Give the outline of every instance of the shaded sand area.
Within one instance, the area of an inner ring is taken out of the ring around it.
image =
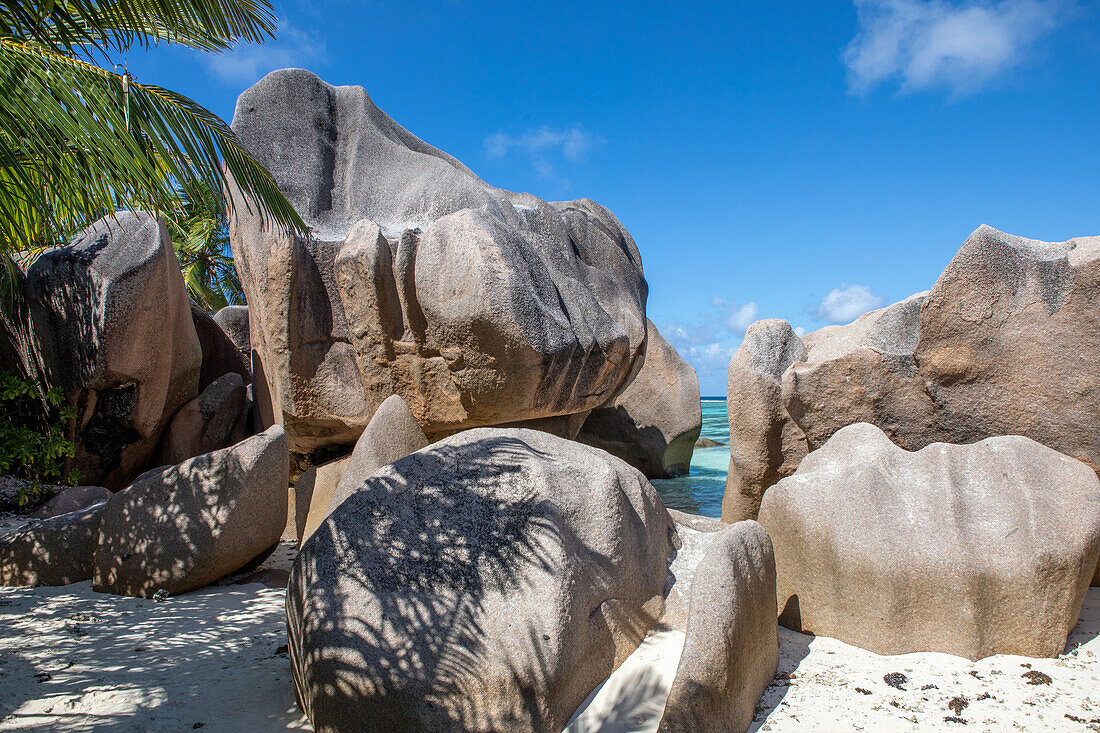
[[[189,730],[245,732],[311,729],[296,707],[286,651],[286,633],[283,613],[284,589],[254,582],[220,584],[160,602],[92,592],[90,581],[61,587],[0,588],[0,731],[180,731]],[[266,564],[269,569],[236,578],[240,581],[286,582],[278,566],[287,565],[294,546],[285,542]]]
[[[0,588],[0,731],[272,731],[310,729],[295,705],[286,648],[282,588],[294,545],[286,543],[259,570],[227,579],[222,584],[160,602],[93,593],[88,582],[57,588]],[[780,628],[781,658],[779,672],[757,710],[751,731],[892,731],[959,730],[1100,731],[1100,588],[1091,588],[1065,653],[1055,660],[1000,655],[975,662],[938,653],[882,657],[828,638],[813,638]],[[619,670],[594,693],[569,726],[570,733],[655,731],[684,640],[681,631],[664,631],[650,636]]]

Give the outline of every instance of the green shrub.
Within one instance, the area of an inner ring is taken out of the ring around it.
[[[63,484],[76,485],[81,477],[74,470],[65,475],[66,459],[75,456],[75,444],[66,438],[66,426],[75,419],[75,408],[65,405],[65,396],[60,388],[45,389],[41,383],[33,379],[25,379],[7,372],[0,372],[0,472],[27,481],[30,487],[20,492],[20,504],[26,504],[39,499],[43,485]]]

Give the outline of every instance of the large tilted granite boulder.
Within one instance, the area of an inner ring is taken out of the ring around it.
[[[248,405],[245,383],[237,372],[229,372],[207,386],[197,397],[186,404],[174,415],[165,432],[155,465],[174,465],[193,457],[231,446],[243,439]]]
[[[699,384],[695,371],[659,333],[653,323],[647,321],[647,338],[644,362],[636,377],[610,406],[594,410],[588,417],[576,439],[607,451],[639,469],[649,478],[666,478],[687,473],[702,422]]]
[[[667,561],[676,533],[660,498],[641,472],[600,450],[534,430],[486,428],[466,431],[433,444],[377,472],[338,507],[302,547],[291,574],[287,598],[287,618],[293,675],[299,700],[318,732],[357,730],[368,720],[375,729],[390,731],[560,731],[586,695],[634,650],[661,612]]]
[[[775,560],[769,536],[759,524],[750,520],[732,525],[712,535],[710,547],[695,570],[690,590],[690,612],[683,649],[658,730],[662,733],[744,733],[752,721],[756,705],[775,675],[779,661]]]
[[[192,458],[176,466],[150,471],[109,501],[103,515],[95,558],[93,589],[102,592],[149,598],[162,588],[173,595],[199,588],[244,566],[277,544],[284,528],[287,515],[288,455],[284,430],[277,425],[232,447]]]
[[[1002,436],[967,445],[933,444],[913,453],[899,448],[877,427],[862,423],[843,428],[803,460],[797,471],[766,491],[758,518],[774,542],[780,622],[789,628],[830,637],[885,655],[935,651],[976,659],[999,653],[1052,658],[1060,654],[1076,622],[1100,552],[1100,480],[1089,466],[1022,436]]]
[[[764,489],[793,471],[807,451],[819,447],[840,428],[863,420],[879,426],[899,445],[912,451],[934,442],[969,443],[996,435],[1025,435],[1100,470],[1100,383],[1095,366],[1100,359],[1100,237],[1078,238],[1057,244],[1025,239],[982,226],[969,237],[930,291],[864,315],[849,325],[828,327],[798,338],[783,321],[754,324],[729,368],[731,463],[723,514],[726,522],[751,517]]]
[[[37,350],[50,383],[62,387],[77,410],[75,437],[77,452],[70,467],[80,472],[83,482],[118,490],[147,468],[165,425],[178,408],[197,395],[202,355],[179,265],[164,223],[146,213],[120,212],[95,223],[68,246],[47,251],[28,269],[26,286]]]
[[[223,330],[230,340],[242,355],[250,355],[251,349],[249,330],[248,306],[230,305],[219,310],[213,315],[213,319]]]
[[[582,413],[608,403],[631,378],[644,343],[646,286],[636,245],[612,213],[588,199],[553,203],[491,187],[454,158],[414,137],[373,104],[363,87],[332,87],[307,71],[291,69],[272,72],[239,97],[232,126],[242,142],[269,171],[312,230],[309,239],[283,234],[230,188],[236,204],[229,225],[235,261],[246,292],[252,325],[251,343],[269,387],[272,418],[285,424],[292,451],[306,453],[327,445],[353,443],[383,400],[393,393],[404,398],[424,431],[433,438],[471,427]]]
[[[0,539],[0,586],[48,586],[65,585],[90,579],[93,573],[93,560],[102,516],[107,505],[104,500],[83,509],[42,520],[34,520]]]

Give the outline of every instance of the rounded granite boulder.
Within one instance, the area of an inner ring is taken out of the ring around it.
[[[591,411],[575,439],[590,445],[604,449],[642,471],[649,478],[667,478],[687,473],[702,424],[699,383],[695,371],[660,334],[652,322],[647,321],[647,337],[644,361],[637,375],[611,405]]]
[[[677,534],[658,494],[640,472],[603,451],[536,430],[485,428],[462,432],[416,452],[378,471],[342,502],[303,545],[292,570],[287,595],[287,619],[293,676],[299,701],[318,732],[361,730],[366,720],[375,731],[533,731],[558,733],[587,694],[630,655],[662,612],[668,558]]]
[[[994,437],[969,445],[933,444],[913,453],[896,446],[875,426],[861,422],[844,428],[804,459],[796,472],[766,491],[758,517],[775,545],[779,622],[788,628],[834,638],[885,655],[934,650],[977,660],[998,653],[1052,658],[1063,651],[1068,633],[1074,628],[1100,552],[1100,481],[1089,466],[1022,436]]]

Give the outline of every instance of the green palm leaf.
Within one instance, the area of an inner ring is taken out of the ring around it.
[[[222,120],[185,96],[156,86],[139,84],[83,60],[67,57],[41,45],[0,39],[0,212],[0,242],[7,249],[22,249],[34,242],[60,238],[103,214],[121,208],[141,208],[166,214],[178,208],[177,187],[201,184],[218,191],[225,183],[222,163],[245,193],[282,228],[304,231],[306,227],[269,175],[238,143],[234,134]]]
[[[220,210],[219,197],[209,188],[202,184],[180,189],[181,208],[167,221],[189,296],[206,310],[212,312],[231,304],[245,303],[243,292],[232,258],[226,221]]]
[[[65,240],[74,231],[105,214],[124,208],[139,208],[170,216],[181,207],[177,191],[201,185],[212,191],[223,191],[227,171],[246,196],[246,204],[282,229],[304,233],[307,228],[266,171],[243,149],[226,123],[189,98],[158,86],[135,83],[128,75],[115,73],[93,63],[97,55],[163,40],[217,52],[240,40],[261,42],[273,30],[274,20],[267,0],[148,0],[44,2],[25,3],[0,0],[0,251],[10,252]],[[216,208],[224,214],[225,197],[215,196]]]
[[[225,50],[238,41],[261,43],[268,37],[273,37],[275,18],[269,2],[248,0],[125,0],[121,2],[95,2],[87,0],[31,2],[0,0],[0,36],[35,42],[67,55],[87,55],[93,52],[107,53],[124,51],[136,44],[145,48],[160,40],[179,43],[208,51]]]

